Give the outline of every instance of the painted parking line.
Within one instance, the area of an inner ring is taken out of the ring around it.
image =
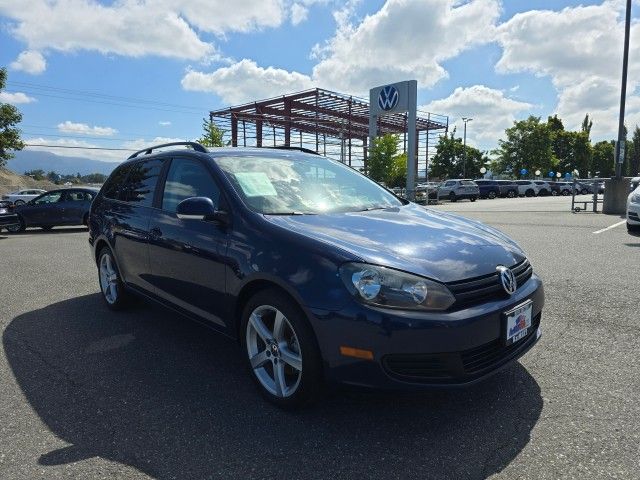
[[[599,234],[616,227],[622,225],[626,223],[626,220],[623,220],[619,222],[602,229],[597,231],[593,232],[595,234]]]

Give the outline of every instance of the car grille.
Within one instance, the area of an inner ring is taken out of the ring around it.
[[[457,309],[470,306],[490,300],[497,300],[509,297],[502,286],[498,271],[496,273],[455,282],[448,283],[447,286],[456,298],[456,301],[452,308]],[[533,271],[529,261],[526,259],[510,267],[516,278],[517,288],[520,288],[531,278]]]
[[[630,211],[628,211],[628,215],[629,219],[636,221],[640,221],[640,217],[637,213]]]
[[[382,366],[388,374],[403,381],[429,383],[452,383],[470,381],[487,373],[514,358],[534,341],[541,318],[541,312],[532,321],[532,325],[527,336],[513,344],[505,346],[502,337],[475,348],[459,352],[454,352],[431,354],[392,354],[382,357]]]

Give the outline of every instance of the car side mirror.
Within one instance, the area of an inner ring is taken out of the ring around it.
[[[208,221],[213,223],[226,224],[230,223],[228,213],[217,209],[211,199],[207,197],[191,197],[184,200],[178,204],[176,212],[178,218],[183,219],[187,219]]]

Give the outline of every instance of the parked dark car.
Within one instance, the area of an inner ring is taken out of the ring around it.
[[[493,180],[479,179],[473,181],[479,186],[479,194],[480,198],[485,198],[494,199],[500,195],[500,188],[497,181]]]
[[[114,311],[125,307],[132,292],[154,300],[239,340],[249,374],[267,399],[285,408],[316,398],[324,382],[390,389],[412,389],[475,383],[521,356],[537,342],[544,299],[543,286],[521,248],[505,234],[476,221],[430,209],[402,200],[351,168],[321,156],[291,150],[236,148],[208,149],[192,142],[189,149],[155,152],[156,146],[136,153],[114,170],[91,206],[89,235],[104,301]]]
[[[67,188],[65,189],[53,190],[39,196],[23,205],[18,206],[14,209],[18,216],[19,224],[6,228],[11,232],[23,231],[29,227],[39,227],[45,230],[49,230],[56,226],[81,225],[87,225],[90,206],[99,189],[91,188]]]
[[[9,201],[0,201],[0,231],[4,228],[10,228],[14,227],[19,224],[18,217],[14,210],[14,206],[13,202]]]
[[[495,180],[500,190],[500,196],[503,197],[513,198],[518,196],[518,186],[514,181],[510,180]]]

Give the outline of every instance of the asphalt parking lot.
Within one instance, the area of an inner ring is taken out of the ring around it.
[[[331,392],[321,404],[297,413],[285,413],[263,401],[245,373],[237,344],[158,307],[142,304],[127,312],[115,314],[103,306],[84,228],[62,228],[47,232],[32,229],[17,235],[0,234],[0,326],[3,332],[0,359],[0,479],[110,478],[139,479],[279,478],[474,479],[640,478],[640,353],[638,301],[638,272],[640,268],[640,237],[629,236],[620,217],[569,212],[570,198],[547,197],[447,203],[434,208],[460,213],[500,228],[521,243],[545,284],[546,305],[542,320],[543,336],[538,345],[517,363],[483,383],[468,389],[418,394]]]

